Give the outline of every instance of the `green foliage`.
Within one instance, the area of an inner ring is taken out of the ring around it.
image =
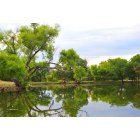
[[[133,67],[140,67],[140,54],[138,54],[134,56],[130,59],[130,65],[131,63]]]
[[[20,31],[19,38],[21,42],[23,45],[22,50],[27,56],[29,55],[33,55],[33,52],[36,51],[45,51],[47,53],[46,51],[49,44],[53,43],[54,39],[54,38],[58,36],[58,30],[59,32],[58,26],[52,27],[51,27],[48,25],[37,25],[37,27],[35,28],[32,27],[32,24],[30,27],[26,26],[22,26],[20,29]]]
[[[129,73],[130,77],[132,73],[133,75],[133,79],[135,79],[139,78],[140,74],[140,54],[136,54],[138,55],[133,56],[130,61],[129,63],[131,67],[130,71],[131,69],[131,73]]]
[[[4,31],[0,31],[0,43],[3,44],[3,49],[2,51],[9,55],[14,54],[19,56],[20,55],[24,56],[24,64],[27,72],[24,78],[22,79],[27,80],[27,81],[31,79],[39,66],[36,66],[36,60],[38,56],[39,53],[43,53],[47,62],[49,63],[50,62],[53,60],[53,56],[55,49],[53,43],[54,43],[54,39],[58,36],[59,28],[59,27],[60,26],[56,25],[53,27],[52,27],[48,25],[40,25],[36,23],[33,23],[29,26],[23,26],[18,29],[17,32],[15,32],[11,30]],[[14,62],[9,62],[9,65],[10,65],[14,66]],[[12,71],[9,66],[9,71],[12,73]]]
[[[84,79],[89,80],[122,80],[127,79],[136,80],[140,78],[140,54],[134,55],[128,63],[127,60],[119,58],[114,59],[110,59],[106,61],[102,62],[98,65],[91,65],[89,68],[87,65],[87,61],[81,58],[74,49],[63,50],[60,52],[59,63],[52,63],[55,50],[54,42],[56,37],[57,37],[60,29],[58,25],[53,26],[45,25],[41,25],[37,23],[32,23],[28,26],[22,26],[16,31],[8,30],[4,31],[0,30],[0,44],[2,45],[1,49],[0,58],[0,79],[6,80],[10,80],[12,78],[16,78],[20,80],[25,80],[25,84],[32,80],[33,81],[57,81],[61,80],[65,82],[66,80],[75,81],[75,80],[80,81]],[[41,62],[37,62],[37,58],[41,55],[42,53],[42,58]],[[51,69],[52,64],[56,65]]]
[[[101,62],[99,65],[98,70],[98,74],[97,79],[106,80],[110,79],[111,73],[110,69],[111,67],[109,62],[107,61],[103,61],[105,62]]]
[[[63,67],[67,69],[68,70],[73,70],[76,66],[76,65],[80,58],[78,54],[72,49],[68,49],[70,50],[65,51],[67,50],[62,50],[60,53],[59,63],[61,63]]]
[[[35,67],[36,67],[35,73],[33,70],[34,73],[32,74],[31,72],[32,75],[31,80],[33,81],[40,82],[38,81],[42,82],[40,81],[46,81],[46,75],[48,75],[49,64],[44,61],[42,62],[37,62],[39,63],[34,62],[33,65]],[[28,75],[29,77],[31,76],[29,75]]]
[[[130,62],[129,62],[127,67],[127,71],[126,69],[128,79],[132,80],[136,80],[138,75],[137,74],[134,69],[134,67],[132,63]]]
[[[90,68],[90,72],[92,76],[93,76],[95,80],[121,80],[123,81],[127,76],[128,63],[127,60],[119,58],[115,58],[117,59],[110,59],[106,61],[100,63],[99,66],[95,65],[92,65]]]
[[[14,78],[18,80],[22,80],[26,73],[25,66],[25,64],[23,62],[18,56],[14,55],[8,55],[4,53],[0,53],[0,79],[5,80],[10,80]]]
[[[86,70],[84,68],[80,67],[76,67],[74,71],[74,78],[79,81],[80,81],[87,76]]]
[[[87,61],[81,58],[80,57],[73,49],[68,49],[70,50],[62,50],[60,53],[59,63],[62,65],[63,77],[62,79],[72,80],[76,80],[75,79],[79,81],[80,81],[87,76],[87,72],[86,74],[88,68],[87,65]],[[60,71],[59,73],[61,73]]]
[[[8,30],[6,31],[0,31],[0,42],[3,46],[4,52],[6,52],[8,54],[17,54],[15,55],[19,54],[19,51],[20,45],[18,41],[18,33],[16,32],[11,31],[13,30]]]
[[[21,49],[24,54],[26,57],[27,58],[26,67],[28,69],[28,73],[32,73],[31,68],[34,66],[31,66],[32,62],[37,60],[36,59],[38,54],[39,53],[41,52],[44,53],[49,62],[52,61],[53,57],[53,54],[54,50],[55,50],[53,45],[55,37],[57,37],[58,36],[59,28],[57,24],[55,27],[52,27],[48,25],[43,25],[35,24],[36,23],[32,24],[31,25],[30,27],[26,26],[24,26],[20,28],[19,39],[22,45]]]
[[[123,81],[125,77],[126,79],[127,73],[127,67],[128,65],[127,60],[119,58],[115,58],[117,59],[109,59],[108,62],[110,63],[111,67],[111,69],[110,69],[114,76],[117,76],[115,77],[119,80],[122,80]]]

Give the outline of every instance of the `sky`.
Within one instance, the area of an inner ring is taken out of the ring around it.
[[[76,50],[79,55],[83,58],[87,59],[89,65],[93,64],[97,64],[110,58],[122,57],[128,60],[133,56],[140,52],[140,15],[139,0],[58,0],[46,0],[26,1],[28,0],[20,1],[15,0],[11,1],[5,0],[1,5],[0,12],[3,13],[0,18],[1,18],[0,28],[13,28],[20,25],[28,24],[32,22],[44,23],[52,25],[58,23],[61,28],[59,36],[56,40],[55,45],[57,49],[55,56],[55,61],[57,61],[59,53],[62,49],[67,49],[72,48]],[[7,9],[11,9],[6,12],[4,4]],[[14,7],[10,6],[15,3]]]

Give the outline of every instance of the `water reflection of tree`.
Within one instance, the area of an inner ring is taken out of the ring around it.
[[[46,116],[53,115],[48,113],[51,112],[57,112],[62,108],[52,109],[49,107],[48,109],[42,110],[38,107],[39,105],[42,106],[47,106],[52,105],[51,101],[52,97],[45,94],[44,93],[46,92],[37,92],[31,91],[27,91],[23,93],[6,93],[0,94],[0,116]]]
[[[88,104],[88,98],[91,98],[93,102],[94,101],[100,101],[108,103],[112,106],[125,106],[131,103],[132,107],[140,109],[140,89],[139,85],[126,85],[122,86],[116,85],[117,86],[111,85],[108,86],[88,86],[82,87],[80,86],[76,87],[72,86],[64,87],[61,86],[57,87],[53,87],[39,88],[33,89],[29,91],[25,91],[22,93],[1,93],[0,96],[0,116],[54,116],[79,116],[82,112],[82,116],[87,114],[86,110],[82,110],[81,108],[86,105]],[[59,107],[55,107],[55,103],[59,102]]]
[[[61,100],[62,100],[62,106],[65,111],[66,115],[67,113],[68,115],[74,117],[72,116],[77,116],[78,112],[78,111],[82,111],[82,112],[84,111],[80,110],[80,108],[87,104],[88,104],[88,99],[87,101],[88,95],[85,89],[81,87],[76,87],[78,88],[74,88],[73,90],[69,88],[67,88],[67,92],[66,92]]]
[[[58,87],[50,90],[54,91],[53,92],[54,97],[55,95],[55,100],[58,102],[62,101],[62,107],[63,111],[62,116],[69,116],[73,117],[78,115],[80,113],[87,115],[87,112],[83,110],[80,109],[85,105],[88,104],[88,95],[86,89],[86,88],[81,87],[77,86],[79,87],[69,86],[71,87],[67,86],[69,87]]]
[[[123,85],[119,85],[113,86],[115,85],[111,85],[109,86],[97,86],[93,88],[92,89],[93,94],[91,94],[91,97],[93,101],[99,101],[106,102],[110,104],[112,105],[110,106],[125,106],[129,104],[130,103],[135,107],[137,108],[135,104],[139,103],[140,106],[140,96],[135,98],[135,97],[140,91],[140,87],[137,85],[127,85],[121,86]]]
[[[31,91],[26,91],[23,93],[6,93],[0,94],[0,115],[3,116],[47,116],[65,116],[67,115],[72,116],[76,116],[78,112],[79,111],[83,111],[79,108],[83,106],[83,105],[88,103],[86,94],[84,93],[83,92],[82,88],[76,88],[75,90],[70,88],[56,88],[58,89],[53,92],[57,92],[57,94],[53,93],[55,94],[46,93],[46,89],[42,90],[43,89],[39,90],[39,89]],[[55,100],[54,96],[56,96],[56,101],[58,102],[62,100],[63,100],[62,106],[58,108],[53,108],[54,100]],[[40,109],[40,105],[41,106],[47,107],[47,109]]]
[[[125,98],[125,90],[121,90],[123,89],[119,87],[121,86],[97,86],[99,87],[95,87],[94,90],[93,88],[94,94],[91,95],[93,101],[96,100],[94,101],[99,101],[106,102],[110,104],[111,104],[111,106],[115,105],[120,106],[125,106],[129,103],[128,102]]]
[[[15,93],[4,93],[2,94],[1,92],[0,97],[0,116],[8,117],[9,116],[14,116],[12,117],[17,116],[25,116],[26,112],[26,109],[23,103],[22,102],[21,98],[21,94]]]

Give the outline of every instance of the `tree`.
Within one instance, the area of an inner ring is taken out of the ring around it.
[[[0,31],[0,42],[3,46],[4,52],[6,52],[8,54],[17,54],[15,55],[19,54],[19,48],[20,46],[18,40],[18,30],[15,32],[11,31],[13,30],[8,30],[6,31]]]
[[[127,67],[128,65],[127,60],[119,58],[115,58],[117,59],[109,59],[108,62],[110,63],[111,67],[111,69],[110,69],[114,76],[116,76],[117,79],[122,81],[122,84],[124,82],[124,78],[128,77],[127,76]]]
[[[74,78],[79,82],[80,81],[87,76],[87,74],[86,70],[82,67],[76,67],[74,71]]]
[[[37,62],[33,65],[37,68],[31,73],[32,77],[31,80],[34,81],[35,81],[39,82],[40,80],[40,82],[45,81],[46,81],[46,75],[50,74],[49,73],[48,70],[49,68],[49,64],[45,62],[47,61],[41,61],[43,62]]]
[[[59,63],[61,64],[64,69],[69,70],[73,70],[76,66],[77,63],[80,58],[78,54],[73,50],[75,49],[68,49],[70,50],[65,51],[67,50],[62,50],[60,53]]]
[[[73,49],[68,49],[70,50],[62,50],[60,53],[59,64],[60,64],[62,68],[61,67],[61,71],[63,71],[63,76],[66,75],[65,80],[68,76],[69,78],[69,80],[80,80],[80,81],[84,78],[86,74],[85,74],[88,68],[87,67],[87,61],[81,58],[80,57]]]
[[[130,75],[128,76],[131,76],[132,73],[135,77],[134,77],[136,80],[136,77],[139,78],[140,72],[140,54],[138,54],[134,56],[130,59],[129,65],[132,67],[130,67],[131,73],[129,73]]]
[[[97,80],[98,72],[98,66],[96,65],[91,65],[90,68],[90,73],[92,77],[93,75],[94,80]]]
[[[15,55],[10,55],[0,52],[0,79],[5,80],[9,80],[16,79],[22,81],[23,78],[26,74],[25,66],[23,62],[23,59],[22,59]]]
[[[140,54],[138,54],[134,56],[130,59],[130,63],[134,64],[133,65],[133,67],[140,67]]]
[[[111,70],[111,66],[109,62],[108,61],[104,61],[100,63],[98,67],[97,76],[96,74],[97,79],[104,80],[108,80],[113,79]]]
[[[42,67],[36,66],[36,60],[40,53],[45,54],[41,56],[45,56],[42,58],[45,59],[47,67],[48,67],[48,63],[50,66],[51,61],[53,60],[53,56],[55,49],[53,43],[54,45],[54,40],[58,35],[59,30],[59,26],[57,25],[56,25],[53,27],[52,27],[48,25],[40,25],[36,23],[31,23],[30,26],[22,26],[18,29],[16,33],[15,32],[11,30],[5,31],[0,31],[0,43],[3,44],[3,48],[2,51],[9,55],[14,54],[18,56],[20,55],[24,57],[25,59],[24,64],[25,62],[25,67],[27,71],[26,75],[22,78],[27,81],[31,79],[35,72],[40,69],[44,69],[46,67]]]
[[[137,79],[138,75],[135,70],[133,64],[134,63],[128,62],[127,71],[127,77],[131,80],[135,81]]]
[[[19,39],[22,45],[21,49],[24,54],[25,57],[26,55],[26,67],[28,74],[27,78],[30,79],[32,75],[30,74],[34,71],[36,71],[36,67],[35,67],[34,63],[36,60],[37,55],[40,53],[44,53],[47,59],[49,60],[47,61],[49,64],[51,60],[52,62],[53,54],[54,50],[55,50],[53,45],[55,37],[57,37],[58,36],[59,28],[57,24],[55,27],[50,27],[52,26],[46,25],[32,24],[28,27],[29,26],[23,26],[20,28]]]

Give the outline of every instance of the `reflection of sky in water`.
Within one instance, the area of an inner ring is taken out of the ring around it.
[[[52,99],[51,104],[53,101],[52,107],[51,105],[51,109],[59,108],[62,107],[62,101],[57,102],[56,100],[56,96],[55,95]],[[50,90],[46,90],[45,93],[46,96],[52,96],[52,91]],[[49,106],[37,106],[41,109],[49,109]]]
[[[87,117],[85,116],[89,117],[93,117],[91,116],[96,117],[131,117],[136,116],[134,117],[140,116],[140,110],[137,109],[132,107],[132,105],[130,104],[126,106],[111,106],[110,104],[106,103],[104,103],[100,101],[101,102],[89,102],[88,105],[82,107],[77,115],[78,116]],[[54,103],[52,107],[52,109],[57,108],[63,107],[62,106],[62,101],[58,102],[54,101]],[[43,110],[48,109],[50,108],[47,106],[38,106],[39,108]]]
[[[95,117],[127,117],[140,116],[140,110],[137,109],[132,106],[132,104],[130,104],[126,106],[115,106],[115,105],[113,106],[108,103],[102,102],[101,101],[95,102],[90,99],[92,98],[88,98],[88,103],[89,101],[88,105],[83,106],[80,110],[77,115],[78,116],[86,117],[86,116],[90,117],[94,116]],[[54,100],[53,106],[52,104],[51,109],[61,108],[62,106],[62,101],[57,102],[55,98],[55,96],[54,96],[51,102],[51,104]],[[49,109],[49,106],[38,106],[41,110],[45,110]],[[51,97],[52,92],[47,90],[46,91],[46,95],[50,95]],[[64,110],[63,114],[65,112]],[[65,114],[64,114],[65,116],[67,115]]]
[[[140,86],[138,85],[133,86],[135,85],[127,84],[129,85],[124,85],[124,87],[121,86],[121,91],[120,89],[120,85],[99,85],[95,86],[91,85],[72,87],[73,86],[63,87],[60,86],[56,87],[47,87],[44,89],[40,89],[32,91],[26,91],[25,94],[21,94],[11,93],[13,94],[6,93],[2,93],[0,97],[0,104],[1,116],[41,116],[43,117],[48,116],[52,117],[57,116],[63,117],[61,116],[76,116],[81,117],[79,116],[86,117],[84,116],[91,117],[129,117],[136,116],[134,117],[140,116]],[[118,93],[119,90],[119,95]]]
[[[111,117],[120,117],[118,116],[123,117],[140,116],[140,110],[136,109],[137,108],[132,108],[132,106],[130,104],[126,106],[116,107],[118,106],[111,106],[110,104],[101,102],[89,102],[87,106],[82,107],[82,111],[83,110],[87,111],[89,117],[90,116],[94,116],[97,117],[95,116],[99,117],[97,116],[106,117],[104,116]]]

